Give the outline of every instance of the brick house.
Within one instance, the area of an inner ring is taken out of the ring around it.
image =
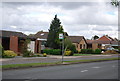
[[[20,53],[21,52],[21,48],[24,46],[24,42],[27,37],[28,36],[22,33],[22,32],[8,31],[4,30],[0,30],[1,34],[0,33],[0,38],[2,45],[5,51],[6,50],[11,50],[17,53]]]
[[[35,40],[35,48],[34,52],[37,53],[41,53],[41,50],[46,49],[44,48],[48,48],[46,47],[45,46],[47,40],[48,34],[50,32],[46,32],[41,31],[37,32],[33,37],[37,40]],[[66,32],[65,34],[68,36],[68,34]]]
[[[75,46],[77,50],[86,49],[87,47],[87,43],[85,38],[83,37],[85,36],[68,36],[71,41]]]
[[[38,31],[40,32],[38,32],[33,36],[36,38],[35,43],[35,53],[41,53],[41,49],[42,50],[46,48],[45,45],[47,40],[48,32]]]
[[[35,42],[35,47],[34,45],[35,48],[34,52],[37,53],[41,53],[41,49],[42,50],[46,48],[45,45],[47,40],[48,34],[50,32],[46,32],[41,31],[37,32],[33,37],[37,40],[33,41]],[[77,50],[84,49],[88,48],[87,47],[87,43],[84,37],[82,36],[69,36],[68,35],[65,31],[65,35],[68,36],[72,43],[75,45]]]
[[[88,45],[88,48],[97,49],[97,48],[101,49],[105,49],[109,47],[118,47],[119,45],[118,44],[119,42],[116,38],[114,39],[111,37],[107,35],[103,35],[103,36],[96,40],[86,40]]]

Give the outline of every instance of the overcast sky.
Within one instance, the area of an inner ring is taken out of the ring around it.
[[[101,36],[105,34],[107,34],[114,38],[115,37],[119,38],[118,37],[118,8],[113,6],[108,2],[4,2],[0,8],[2,8],[2,28],[3,30],[18,31],[22,31],[23,33],[28,34],[32,33],[32,34],[36,33],[41,30],[46,31],[48,31],[51,22],[56,14],[57,14],[57,16],[60,20],[61,21],[61,25],[63,25],[64,31],[68,33],[69,35],[84,36],[86,37],[84,38],[90,38],[95,35]]]

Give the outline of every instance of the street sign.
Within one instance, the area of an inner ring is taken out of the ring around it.
[[[64,37],[63,38],[63,33],[60,33],[59,35],[59,39],[63,39]]]

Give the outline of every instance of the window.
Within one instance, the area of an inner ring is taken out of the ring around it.
[[[82,49],[82,44],[80,44],[80,49]]]
[[[85,49],[85,43],[83,48]]]

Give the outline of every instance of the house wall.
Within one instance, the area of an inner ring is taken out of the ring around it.
[[[87,45],[84,39],[83,39],[79,42],[81,43],[73,43],[75,46],[77,50],[84,49],[88,48],[87,47]],[[80,45],[82,45],[82,48],[80,48]]]
[[[34,53],[35,53],[35,41],[30,41],[30,43],[28,45],[28,50]]]
[[[41,53],[41,41],[40,40],[36,40],[35,43],[35,53]]]
[[[18,51],[18,37],[16,36],[11,36],[10,39],[10,50],[11,50],[17,53]]]
[[[87,45],[84,39],[82,39],[78,45],[78,50],[82,49],[86,49],[87,47]]]
[[[96,43],[92,43],[92,49],[94,50],[98,48],[98,44]]]

